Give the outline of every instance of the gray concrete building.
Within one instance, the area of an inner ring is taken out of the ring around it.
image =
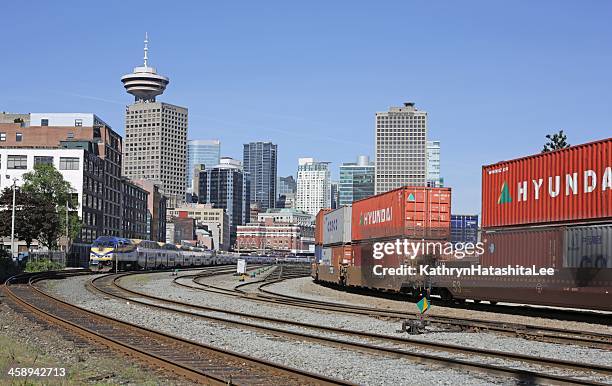
[[[170,206],[174,206],[185,201],[186,184],[188,112],[187,108],[156,101],[156,97],[164,92],[165,88],[169,81],[167,77],[157,74],[155,68],[148,66],[148,39],[145,38],[145,45],[144,66],[136,67],[132,73],[125,75],[121,79],[127,92],[135,96],[135,102],[126,107],[123,175],[131,179],[145,179],[158,183],[168,196]]]
[[[376,170],[375,187],[376,195],[405,185],[418,186],[425,186],[427,178],[427,159],[426,155],[427,149],[427,113],[416,108],[414,103],[408,101],[401,107],[391,107],[388,112],[376,112],[376,138],[375,149],[376,155],[375,166]]]

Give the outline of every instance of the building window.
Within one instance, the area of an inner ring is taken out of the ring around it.
[[[5,140],[6,142],[6,133],[2,132],[1,134],[0,132],[0,141],[4,142]]]
[[[72,132],[68,132],[67,135],[67,139],[74,139],[74,133]]]
[[[54,158],[51,156],[35,156],[34,159],[34,166],[41,164],[50,164],[52,165],[54,161]]]
[[[73,157],[60,157],[60,170],[79,170],[79,158]]]
[[[75,119],[75,127],[82,127],[83,123],[82,119]]]
[[[49,124],[49,120],[47,119],[41,119],[41,126],[48,126]]]
[[[23,137],[22,133],[16,133],[16,142],[21,142]]]
[[[7,160],[7,169],[26,169],[27,167],[27,156],[25,155],[8,155]]]

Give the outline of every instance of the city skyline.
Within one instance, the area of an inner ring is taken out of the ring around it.
[[[114,18],[119,26],[71,33],[87,23],[73,16],[85,9],[81,4],[61,11],[47,4],[6,4],[8,14],[28,14],[20,41],[7,41],[7,53],[35,46],[46,63],[41,67],[37,60],[8,61],[2,64],[4,72],[30,75],[7,78],[0,100],[1,110],[16,112],[51,111],[94,111],[124,136],[123,109],[132,102],[117,79],[142,59],[142,35],[148,30],[151,62],[172,80],[164,99],[190,108],[190,139],[217,137],[225,144],[223,154],[240,158],[242,144],[251,141],[272,141],[280,146],[278,175],[294,174],[296,161],[303,156],[331,161],[332,179],[337,180],[339,166],[363,153],[374,157],[373,133],[374,113],[411,99],[428,112],[430,137],[445,143],[442,164],[445,185],[453,188],[453,208],[462,213],[480,213],[480,188],[481,166],[538,152],[549,133],[564,128],[572,145],[608,137],[611,130],[609,108],[612,98],[609,89],[612,54],[608,18],[612,4],[593,2],[587,6],[566,2],[521,2],[505,6],[473,1],[474,7],[463,7],[457,4],[391,4],[398,11],[383,21],[369,19],[375,5],[357,4],[348,11],[338,4],[330,5],[325,15],[315,14],[317,4],[287,5],[280,7],[232,7],[228,5],[199,5],[182,20],[136,25],[127,22],[130,12],[119,12],[119,4],[87,9],[103,18]],[[93,61],[90,55],[74,55],[85,44],[105,61]],[[44,21],[51,18],[72,28],[43,29]],[[409,11],[424,15],[422,19],[406,23],[401,15]],[[388,52],[389,58],[382,61],[374,60],[378,51]],[[146,18],[153,15],[154,8],[137,10]],[[240,100],[240,116],[232,115],[236,100]],[[314,19],[321,26],[317,32],[310,28]],[[580,114],[563,113],[568,108],[581,110]],[[422,53],[416,61],[409,52],[413,50]],[[578,63],[589,71],[575,72]],[[205,23],[191,22],[202,15]],[[428,30],[427,40],[422,38],[421,30]],[[519,31],[508,27],[520,23]],[[134,11],[137,5],[124,5]]]

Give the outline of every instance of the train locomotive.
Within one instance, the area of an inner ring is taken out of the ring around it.
[[[92,244],[90,252],[89,266],[92,271],[99,272],[105,272],[115,270],[126,270],[178,268],[236,263],[236,258],[230,255],[218,255],[213,251],[201,248],[189,246],[179,246],[169,243],[162,243],[146,240],[127,239],[111,236],[100,236]]]
[[[405,187],[354,202],[352,207],[321,211],[317,217],[315,235],[316,262],[312,268],[312,277],[317,281],[343,286],[408,293],[417,296],[425,290],[446,300],[462,303],[466,300],[525,304],[608,311],[612,311],[612,138],[482,167],[482,223],[478,248],[464,249],[460,257],[456,256],[457,246],[450,238],[451,192],[450,188]],[[392,245],[397,239],[420,245],[450,245],[452,252],[443,249],[421,250],[410,257],[391,248],[381,257],[376,259],[377,245]],[[434,275],[417,270],[420,266],[466,269],[473,267],[484,267],[492,271],[511,268],[508,274],[484,275],[479,271],[458,276],[451,274]],[[375,267],[413,267],[413,273],[378,275]],[[550,274],[522,274],[521,267],[536,270],[550,270]]]

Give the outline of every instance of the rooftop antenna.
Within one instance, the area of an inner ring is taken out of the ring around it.
[[[144,65],[145,69],[147,67],[148,55],[148,33],[146,32],[145,31],[144,49]]]

